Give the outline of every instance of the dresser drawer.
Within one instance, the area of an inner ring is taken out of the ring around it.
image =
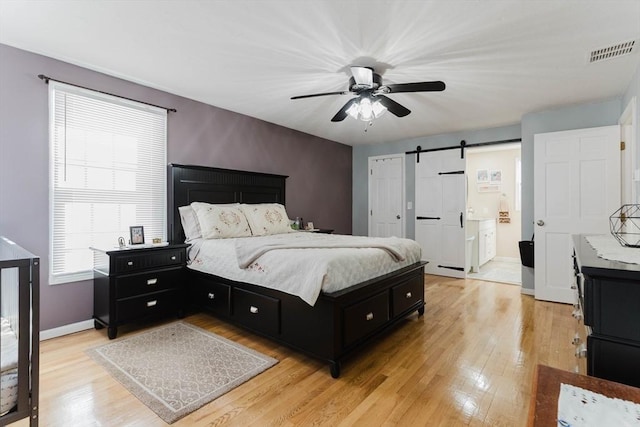
[[[419,277],[405,282],[392,288],[391,292],[392,304],[392,316],[394,317],[399,315],[408,310],[424,298],[422,294],[423,288],[422,284],[423,278]]]
[[[344,335],[344,344],[347,346],[366,336],[380,326],[389,320],[389,296],[388,292],[384,292],[377,295],[345,308],[344,311],[345,328]]]
[[[587,339],[587,374],[593,376],[637,387],[640,387],[640,371],[638,368],[638,362],[640,359],[640,345],[635,345],[629,342],[620,342],[590,335]]]
[[[180,305],[180,299],[178,291],[174,290],[164,291],[141,296],[123,299],[116,302],[116,315],[119,325],[132,320],[136,320],[155,315],[164,315],[172,313],[177,313]]]
[[[230,286],[220,283],[210,282],[203,280],[193,279],[189,286],[189,301],[203,308],[216,313],[227,316],[230,314]]]
[[[250,329],[274,335],[278,334],[280,330],[280,300],[241,289],[233,289],[233,318]]]
[[[124,254],[119,254],[114,257],[114,271],[109,274],[118,274],[159,267],[166,267],[174,265],[180,265],[184,264],[184,249],[180,248],[174,249],[157,249],[150,251],[136,252],[139,250],[132,250]]]
[[[180,283],[182,268],[177,269],[163,270],[141,273],[118,277],[115,279],[116,295],[116,299],[126,298],[169,289],[179,286]]]

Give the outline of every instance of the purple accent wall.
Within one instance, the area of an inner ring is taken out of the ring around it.
[[[41,329],[46,330],[91,319],[93,295],[91,281],[86,281],[52,286],[48,284],[49,253],[48,228],[48,88],[36,75],[43,74],[68,82],[155,104],[177,109],[177,113],[170,113],[168,121],[168,163],[193,164],[287,175],[287,212],[292,217],[300,216],[322,228],[333,228],[338,233],[350,234],[352,221],[352,148],[347,146],[174,95],[115,78],[67,63],[0,44],[0,233],[41,257]]]

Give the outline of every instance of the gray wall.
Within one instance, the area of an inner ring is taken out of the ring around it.
[[[509,126],[472,131],[460,132],[419,138],[378,145],[366,146],[355,146],[353,150],[353,235],[368,235],[368,157],[375,156],[403,153],[416,150],[417,145],[423,149],[438,148],[453,146],[459,146],[461,140],[465,140],[468,144],[519,138],[521,134],[519,124]],[[405,157],[405,164],[406,184],[405,191],[407,203],[415,201],[415,182],[414,178],[416,155],[412,154]],[[405,210],[406,226],[406,237],[413,238],[415,234],[413,218],[415,214],[413,210]]]
[[[168,121],[168,162],[203,165],[289,175],[287,186],[287,211],[291,217],[300,216],[322,228],[334,228],[338,233],[351,234],[351,212],[352,182],[351,175],[352,147],[336,143],[112,77],[0,44],[0,232],[41,257],[41,329],[45,330],[90,319],[92,314],[93,285],[88,281],[48,286],[49,254],[48,223],[48,88],[36,75],[43,74],[80,85],[176,109],[178,113],[170,113]]]

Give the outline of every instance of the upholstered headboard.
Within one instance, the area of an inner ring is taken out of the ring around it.
[[[285,204],[285,183],[287,176],[199,166],[189,166],[174,164],[168,164],[168,201],[167,205],[168,213],[168,240],[173,243],[183,243],[185,238],[179,216],[178,207],[188,205],[193,202],[198,201],[212,203],[276,203]]]

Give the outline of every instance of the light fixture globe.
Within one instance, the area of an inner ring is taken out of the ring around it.
[[[346,111],[346,113],[355,119],[370,122],[384,114],[387,109],[381,102],[380,100],[373,100],[367,96],[361,98],[358,102],[354,102]]]

